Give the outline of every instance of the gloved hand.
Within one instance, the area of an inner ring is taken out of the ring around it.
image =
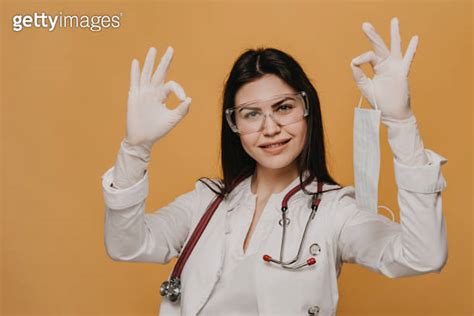
[[[371,106],[375,108],[375,101],[378,108],[382,113],[382,119],[385,118],[400,120],[408,118],[413,115],[410,106],[410,98],[408,80],[408,76],[412,60],[415,53],[418,41],[418,36],[413,36],[410,41],[404,58],[401,54],[399,27],[398,18],[394,17],[391,21],[391,48],[389,52],[383,40],[377,33],[372,25],[367,22],[363,23],[362,28],[366,35],[373,45],[375,51],[369,51],[355,58],[351,62],[351,66],[354,78],[356,83],[364,97],[368,100]],[[373,66],[374,75],[372,79],[368,78],[359,66],[368,62]]]
[[[173,56],[173,51],[172,47],[168,47],[152,77],[152,73],[156,52],[156,48],[152,47],[148,51],[141,75],[138,60],[133,59],[131,66],[131,77],[128,98],[126,135],[125,139],[128,144],[133,146],[138,145],[143,145],[150,148],[157,141],[168,133],[188,113],[191,98],[187,97],[182,87],[174,81],[169,81],[164,83],[165,76],[167,72]],[[179,98],[181,102],[175,109],[171,110],[166,107],[165,103],[168,96],[171,91]]]

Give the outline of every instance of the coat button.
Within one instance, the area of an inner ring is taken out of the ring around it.
[[[308,315],[315,315],[319,314],[320,309],[319,306],[315,305],[310,307],[309,307],[308,311]]]

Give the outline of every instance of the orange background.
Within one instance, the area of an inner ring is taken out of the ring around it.
[[[42,2],[11,1],[2,3],[1,11],[1,166],[2,170],[1,247],[1,315],[155,315],[160,301],[159,286],[171,270],[175,261],[166,266],[112,261],[105,252],[103,237],[104,206],[100,176],[113,165],[124,131],[131,59],[138,58],[142,65],[149,46],[156,47],[160,57],[168,45],[174,46],[175,54],[167,79],[178,81],[193,100],[189,114],[177,127],[154,147],[150,169],[150,194],[146,204],[148,213],[163,206],[193,187],[199,176],[217,176],[219,172],[220,103],[224,80],[237,56],[248,47],[274,46],[291,54],[301,63],[315,85],[320,97],[327,136],[330,171],[345,186],[353,183],[352,148],[353,111],[360,96],[349,67],[351,59],[373,48],[360,28],[364,21],[370,21],[388,44],[390,39],[390,17],[399,17],[403,53],[412,35],[419,35],[420,40],[410,73],[412,108],[417,118],[425,146],[449,159],[442,169],[448,185],[442,195],[449,242],[449,260],[442,273],[402,279],[390,279],[354,265],[345,265],[340,280],[339,315],[472,315],[473,247],[472,90],[472,32],[473,10],[471,1],[334,1],[158,2],[120,1]],[[48,14],[105,15],[123,14],[120,28],[93,32],[86,29],[58,29],[52,32],[41,29],[26,29],[21,32],[12,32],[12,15],[43,11]],[[381,127],[382,157],[379,203],[393,208],[399,221],[391,152],[387,140],[386,128]],[[177,99],[173,96],[169,107],[175,107]]]

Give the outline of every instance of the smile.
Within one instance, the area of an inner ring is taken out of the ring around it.
[[[272,153],[277,153],[284,149],[288,143],[291,139],[288,139],[288,140],[278,143],[265,146],[260,146],[264,151]]]

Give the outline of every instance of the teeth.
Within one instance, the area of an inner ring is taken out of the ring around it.
[[[263,147],[267,148],[272,148],[280,146],[286,142],[282,142],[280,143],[274,144],[266,146]]]

